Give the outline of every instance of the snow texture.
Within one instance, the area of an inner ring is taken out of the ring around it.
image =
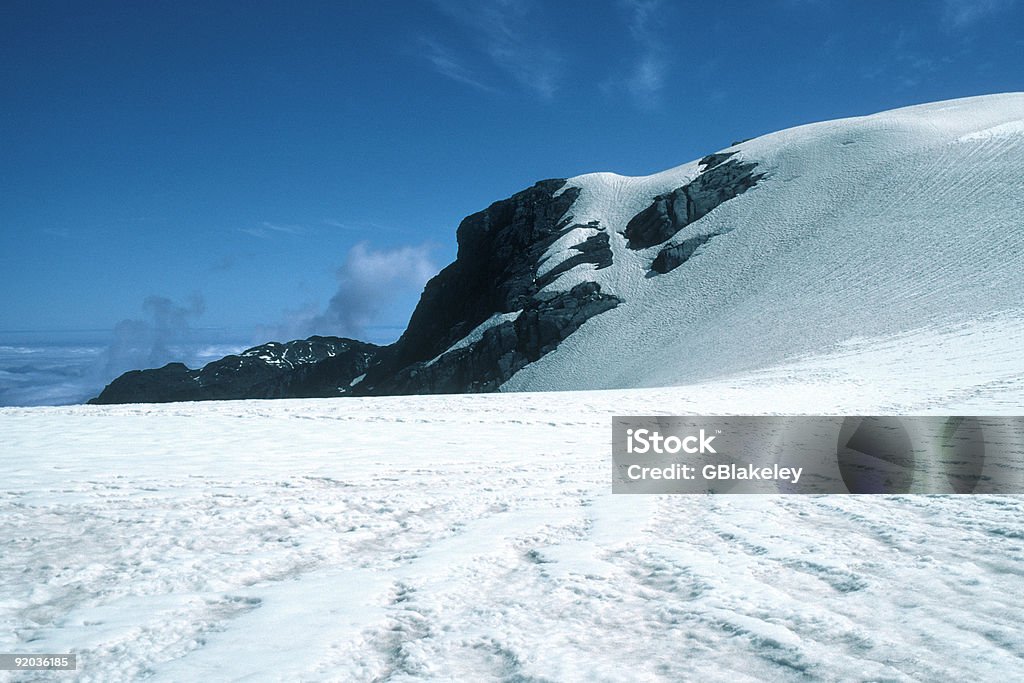
[[[629,220],[659,196],[690,182],[701,170],[698,161],[643,178],[600,173],[570,178],[565,188],[580,187],[580,195],[569,211],[574,224],[596,222],[609,233],[614,266],[596,271],[592,266],[575,267],[548,284],[547,291],[564,290],[591,279],[625,302],[589,321],[551,353],[523,369],[502,386],[503,390],[566,390],[672,386],[770,367],[808,354],[837,349],[852,338],[891,336],[985,319],[992,314],[1024,315],[1024,94],[1004,94],[923,105],[862,117],[802,126],[747,141],[726,149],[767,175],[753,187],[683,229],[674,239],[717,234],[683,265],[667,274],[650,277],[650,265],[661,246],[632,251],[622,233]],[[583,226],[564,238],[568,246],[581,240],[594,229]],[[551,270],[557,258],[548,258],[542,269]]]

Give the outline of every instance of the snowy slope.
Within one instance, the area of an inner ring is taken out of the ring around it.
[[[996,317],[974,324],[848,344],[842,351],[688,387],[640,390],[0,409],[0,651],[78,652],[80,681],[355,681],[516,680],[528,681],[1017,680],[1024,677],[1024,508],[1014,496],[613,496],[610,492],[610,428],[612,414],[759,413],[1018,413],[1024,402],[1024,372],[1006,340],[1023,341],[1011,320]]]
[[[727,149],[768,175],[756,185],[685,228],[677,238],[721,232],[678,269],[650,278],[649,266],[659,247],[630,250],[622,233],[629,220],[659,196],[692,180],[700,172],[697,161],[648,177],[625,177],[603,172],[569,179],[566,188],[582,188],[569,213],[577,224],[597,221],[609,233],[614,262],[610,268],[579,265],[547,286],[551,290],[563,290],[592,279],[625,303],[590,320],[556,350],[520,371],[502,387],[507,390],[614,388],[675,385],[773,366],[782,361],[831,350],[850,339],[887,337],[938,326],[964,324],[997,313],[1009,317],[1019,337],[1024,306],[1024,94],[1006,94],[916,106],[875,115],[803,126],[751,140]],[[578,228],[551,247],[541,270],[550,270],[593,228]]]

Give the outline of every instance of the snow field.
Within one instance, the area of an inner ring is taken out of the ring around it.
[[[613,496],[610,492],[610,417],[615,414],[722,412],[725,405],[773,407],[773,397],[802,393],[796,382],[858,403],[845,405],[868,413],[885,405],[883,390],[872,404],[836,372],[827,380],[810,372],[811,358],[795,376],[741,378],[694,387],[654,390],[17,409],[0,410],[0,548],[0,651],[78,652],[81,669],[63,679],[84,681],[507,680],[537,681],[726,680],[1011,680],[1024,674],[1024,635],[1018,618],[1024,603],[1024,510],[1018,497]],[[993,398],[1003,387],[979,379],[979,390],[931,410],[950,410]]]

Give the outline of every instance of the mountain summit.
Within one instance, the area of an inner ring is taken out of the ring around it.
[[[890,339],[924,328],[961,326],[998,314],[1024,314],[1024,93],[954,100],[794,128],[739,143],[682,166],[642,178],[600,173],[540,182],[461,221],[456,260],[429,281],[402,337],[387,348],[321,337],[343,347],[285,368],[276,355],[285,344],[241,356],[274,368],[252,393],[225,390],[219,373],[176,366],[126,373],[112,382],[92,403],[153,402],[198,399],[620,388],[676,385],[778,366],[788,360],[837,349],[855,341]],[[191,385],[186,397],[179,390],[185,372]]]

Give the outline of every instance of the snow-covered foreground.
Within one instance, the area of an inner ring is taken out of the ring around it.
[[[968,328],[932,331],[752,375],[691,387],[630,391],[15,409],[0,412],[0,652],[79,652],[79,672],[38,675],[39,680],[119,681],[478,680],[536,681],[719,680],[1020,680],[1024,672],[1024,500],[1010,496],[613,496],[610,492],[610,428],[614,414],[860,411],[1015,413],[1024,397],[1020,357],[995,352],[1019,327],[1011,320],[992,320]],[[0,674],[0,680],[35,680],[30,674]]]

